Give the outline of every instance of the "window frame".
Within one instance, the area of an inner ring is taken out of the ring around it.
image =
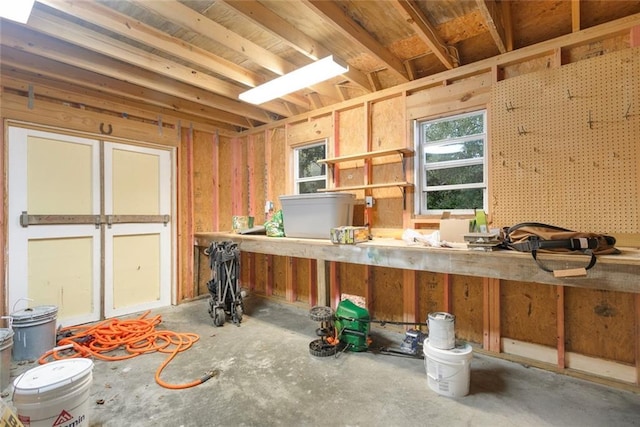
[[[415,193],[414,214],[418,216],[437,215],[442,215],[445,211],[453,214],[464,215],[474,214],[475,209],[480,207],[460,209],[430,209],[426,204],[427,192],[434,191],[482,188],[483,202],[482,209],[488,213],[488,154],[487,108],[481,108],[473,111],[442,116],[435,118],[422,118],[414,121],[414,138],[416,154],[415,161],[415,182],[417,186]],[[435,141],[424,141],[423,125],[455,120],[478,115],[483,115],[483,129],[482,133],[453,138],[449,138]],[[446,145],[456,142],[465,142],[482,139],[483,143],[483,152],[482,157],[429,163],[426,160],[426,148]],[[476,165],[482,164],[482,182],[463,184],[439,185],[430,186],[425,182],[428,170],[441,170]]]
[[[300,183],[319,181],[324,180],[324,186],[320,188],[327,188],[328,182],[327,167],[325,164],[319,165],[324,168],[324,174],[322,175],[307,177],[300,177],[299,160],[299,151],[319,146],[324,146],[325,158],[326,158],[328,143],[328,138],[323,139],[298,145],[293,147],[293,194],[306,194],[299,192],[300,188]]]

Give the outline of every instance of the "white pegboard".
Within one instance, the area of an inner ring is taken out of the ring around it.
[[[490,175],[492,186],[491,212],[496,226],[506,226],[525,221],[545,222],[583,231],[618,233],[638,233],[640,229],[640,70],[640,48],[633,48],[546,70],[515,77],[495,84],[492,94],[491,131],[490,151],[491,155]]]

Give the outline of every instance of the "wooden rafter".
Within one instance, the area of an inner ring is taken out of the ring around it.
[[[401,60],[392,54],[388,49],[383,46],[376,40],[365,30],[346,15],[339,5],[332,1],[312,0],[301,0],[309,9],[322,18],[333,28],[349,39],[354,46],[357,46],[384,63],[389,71],[404,81],[408,81],[408,77]]]
[[[572,28],[572,32],[576,32],[581,30],[581,23],[580,0],[571,0],[571,14]]]
[[[333,53],[316,41],[258,2],[254,0],[224,0],[224,2],[251,21],[282,41],[297,51],[311,59],[317,60],[332,54]],[[351,68],[343,76],[367,92],[371,91],[366,75],[358,70]]]
[[[266,49],[237,34],[194,10],[174,0],[160,1],[154,1],[134,0],[137,4],[146,9],[158,14],[168,20],[205,36],[244,56],[264,68],[269,70],[278,75],[283,75],[295,70],[297,66]],[[338,99],[338,93],[332,85],[325,83],[320,83],[312,87],[316,92],[333,99]]]
[[[451,69],[459,65],[458,59],[454,60],[450,54],[444,42],[430,23],[425,15],[421,11],[417,4],[412,0],[394,0],[393,4],[407,22],[412,28],[416,34],[428,47],[442,63],[447,69]]]
[[[260,75],[178,38],[171,36],[141,22],[98,3],[81,0],[39,0],[39,2],[75,17],[144,44],[155,49],[165,52],[189,62],[198,64],[203,68],[248,86],[253,87],[264,83],[265,79]]]
[[[494,42],[499,50],[501,54],[513,49],[508,49],[506,38],[505,28],[503,24],[504,21],[502,8],[497,4],[495,0],[476,0],[480,12],[483,17],[489,31]]]
[[[11,47],[70,66],[131,83],[175,97],[189,100],[222,110],[254,119],[260,122],[267,123],[273,121],[266,111],[190,85],[163,78],[152,72],[116,60],[96,53],[60,42],[49,36],[38,34],[8,22],[3,22],[0,40],[3,46],[3,61],[6,47]]]

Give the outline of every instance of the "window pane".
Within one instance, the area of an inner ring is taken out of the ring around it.
[[[450,168],[430,170],[427,171],[426,180],[428,186],[454,185],[475,183],[479,183],[483,182],[483,165],[479,164],[480,165],[473,165]]]
[[[471,135],[480,134],[484,132],[484,118],[483,114],[478,114],[476,115],[468,116],[449,120],[437,121],[423,124],[423,133],[426,141],[435,141]]]
[[[299,172],[298,178],[303,178],[319,176],[323,176],[326,174],[325,169],[325,165],[317,163],[317,161],[325,158],[325,145],[317,145],[309,148],[302,148],[298,150]]]
[[[427,201],[426,202],[429,209],[436,210],[472,209],[483,209],[483,189],[477,189],[449,190],[428,192],[426,197]]]
[[[318,189],[325,188],[325,181],[323,180],[321,181],[309,181],[301,182],[299,183],[298,192],[299,194],[312,193],[316,193]]]
[[[458,141],[442,144],[427,145],[425,148],[425,157],[427,162],[439,162],[475,158],[482,158],[484,154],[483,140],[481,139],[462,142]]]

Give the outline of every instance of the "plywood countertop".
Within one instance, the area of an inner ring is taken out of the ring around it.
[[[277,238],[260,235],[243,235],[226,232],[195,233],[195,245],[205,247],[215,241],[233,241],[239,243],[241,251],[282,256],[316,259],[327,261],[360,264],[402,269],[417,270],[548,284],[620,291],[625,292],[640,293],[640,248],[619,248],[622,254],[598,256],[597,264],[583,277],[556,278],[553,274],[540,269],[530,254],[506,250],[487,252],[469,250],[462,246],[451,248],[437,248],[420,245],[410,245],[399,239],[377,239],[354,245],[334,245],[327,239]],[[571,254],[541,254],[538,258],[552,269],[569,269],[585,267],[589,261],[586,256]]]

